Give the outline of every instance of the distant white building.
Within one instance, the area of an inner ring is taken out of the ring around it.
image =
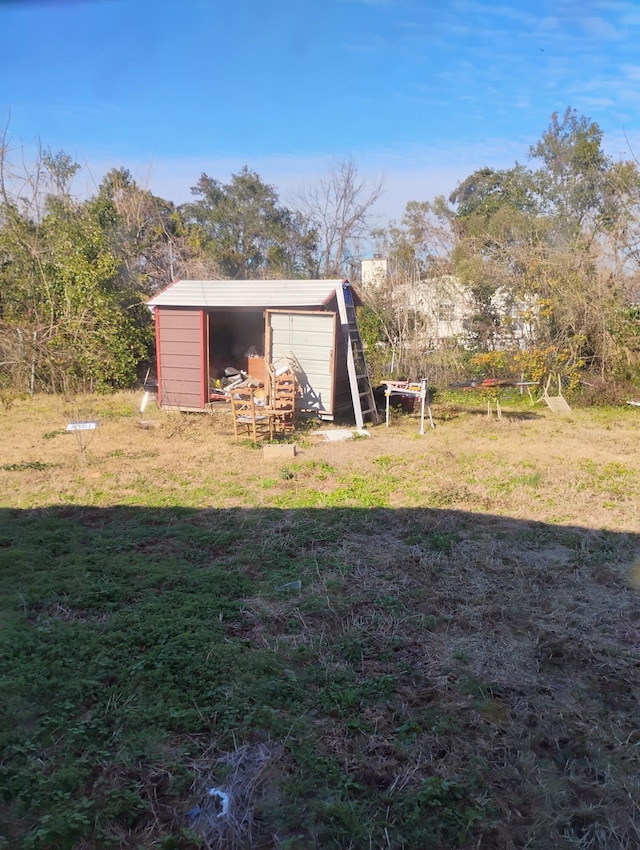
[[[428,348],[437,347],[442,341],[456,339],[463,343],[468,336],[467,322],[474,312],[474,304],[472,295],[459,279],[450,274],[438,277],[395,285],[393,292],[393,298],[396,308],[413,316],[419,326],[418,334]]]
[[[381,255],[375,254],[373,258],[366,258],[361,260],[361,280],[363,290],[380,287],[387,279],[388,273],[388,258],[382,257]]]
[[[411,319],[414,326],[414,339],[419,338],[426,348],[437,348],[442,342],[456,340],[463,346],[471,341],[470,323],[478,311],[472,292],[454,274],[394,283],[389,295],[393,309],[397,312],[399,318]],[[501,320],[503,331],[495,338],[498,348],[515,343],[521,347],[531,341],[534,335],[534,323],[532,319],[536,312],[535,303],[513,303],[504,291],[499,290],[493,295],[492,304]],[[361,270],[363,295],[380,289],[389,278],[389,260],[376,254],[371,259],[363,259]]]
[[[498,289],[491,298],[492,307],[500,318],[502,332],[496,337],[495,348],[505,348],[515,345],[520,348],[524,348],[535,341],[535,335],[536,325],[539,313],[539,306],[535,297],[523,298],[517,301],[510,298],[504,289]]]

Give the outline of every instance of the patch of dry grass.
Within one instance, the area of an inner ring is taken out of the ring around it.
[[[143,420],[158,423],[159,428],[141,429],[137,394],[123,394],[113,397],[95,397],[68,402],[42,397],[16,403],[10,412],[0,412],[3,440],[0,446],[0,481],[6,505],[29,506],[77,501],[95,504],[145,504],[154,493],[167,495],[173,503],[199,507],[268,506],[281,495],[287,497],[295,509],[296,493],[347,491],[357,475],[367,480],[372,488],[380,481],[382,501],[392,507],[458,507],[476,512],[634,532],[640,531],[640,512],[634,509],[640,496],[640,423],[635,409],[593,414],[579,410],[566,419],[542,409],[506,411],[502,421],[490,420],[478,409],[463,411],[453,420],[438,421],[438,405],[434,406],[438,428],[419,437],[416,417],[397,417],[390,429],[378,425],[369,440],[341,443],[323,442],[306,433],[293,463],[264,462],[261,451],[234,442],[230,417],[222,411],[213,415],[166,413],[148,408]],[[80,413],[101,423],[84,450],[63,427]],[[8,465],[42,463],[43,469],[7,470]],[[358,492],[350,500],[357,506]]]

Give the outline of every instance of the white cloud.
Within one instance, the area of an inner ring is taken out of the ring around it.
[[[466,15],[471,14],[476,14],[490,17],[499,18],[509,21],[517,21],[529,26],[535,20],[535,16],[520,9],[515,5],[496,4],[477,2],[473,0],[461,0],[452,4],[459,12]]]
[[[600,17],[592,16],[585,16],[580,19],[580,22],[587,35],[595,37],[599,39],[616,40],[620,38],[621,34],[617,28],[610,22]]]
[[[615,101],[606,98],[590,97],[586,96],[581,99],[581,107],[591,109],[607,109],[615,105]]]

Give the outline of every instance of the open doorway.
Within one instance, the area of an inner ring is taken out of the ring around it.
[[[247,372],[260,381],[264,381],[265,325],[264,311],[225,310],[216,310],[208,314],[208,364],[210,385],[223,378],[227,367],[231,367]]]

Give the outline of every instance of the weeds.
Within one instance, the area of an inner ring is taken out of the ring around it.
[[[1,465],[0,469],[4,471],[18,472],[34,470],[39,471],[55,467],[56,464],[47,463],[39,461],[23,461],[23,462]]]
[[[66,432],[63,428],[50,431],[46,432],[42,435],[42,439],[47,440],[53,439],[58,436],[66,434]]]

